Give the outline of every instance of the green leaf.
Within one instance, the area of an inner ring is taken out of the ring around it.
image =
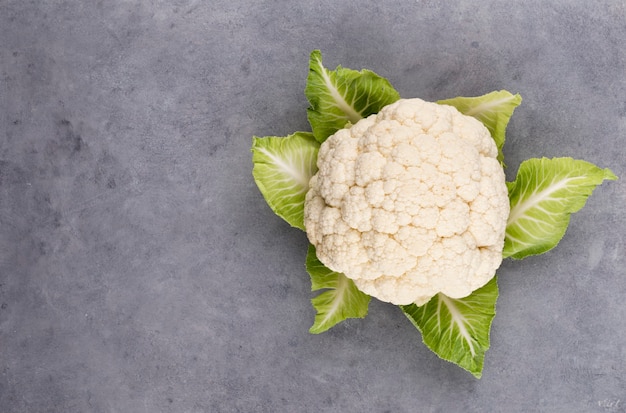
[[[451,99],[441,100],[436,103],[454,106],[462,113],[474,117],[483,123],[489,131],[495,142],[498,149],[498,160],[503,164],[503,155],[502,150],[505,140],[505,134],[508,123],[516,107],[521,104],[522,99],[519,94],[514,95],[505,90],[495,91],[479,97],[458,97]]]
[[[312,285],[312,291],[325,290],[311,300],[314,308],[317,312],[314,323],[310,329],[310,333],[317,334],[326,331],[347,318],[364,318],[367,314],[370,297],[357,289],[354,282],[341,273],[335,272],[324,266],[318,259],[313,245],[309,245],[306,260],[306,268],[311,277]]]
[[[527,256],[541,254],[555,247],[562,238],[570,221],[570,215],[580,210],[595,188],[605,180],[616,180],[617,178],[610,169],[602,169],[586,161],[569,158],[534,158],[525,161],[520,165],[515,182],[507,183],[511,208],[507,224],[503,256],[521,259]]]
[[[309,180],[317,171],[317,154],[320,145],[309,132],[297,132],[287,137],[253,137],[252,152],[252,159],[254,166],[252,172],[256,183],[268,204],[275,213],[293,226],[304,230],[304,202],[306,193],[309,188]]]
[[[307,112],[314,136],[321,143],[338,130],[343,128],[349,123],[353,124],[362,118],[378,112],[385,106],[400,99],[399,94],[386,79],[369,70],[356,71],[339,66],[333,71],[326,69],[322,63],[322,56],[320,50],[314,50],[310,56],[310,64],[305,93],[310,105]]]
[[[440,293],[434,297],[426,304],[419,307],[414,304],[400,306],[403,312],[420,332],[424,343],[441,358],[454,363],[472,373],[475,377],[481,378],[485,353],[489,347],[491,323],[495,315],[495,307],[498,295],[497,281],[495,276],[491,281],[467,297],[459,299],[452,299]]]

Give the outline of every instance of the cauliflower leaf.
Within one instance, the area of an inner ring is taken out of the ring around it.
[[[503,165],[504,161],[502,149],[505,141],[506,128],[515,108],[521,104],[523,98],[518,94],[514,95],[505,90],[500,90],[476,97],[458,97],[444,100],[440,100],[436,103],[453,106],[464,114],[475,118],[482,122],[489,131],[495,142],[498,149],[498,159]]]
[[[314,308],[317,312],[314,323],[309,332],[315,334],[321,333],[348,318],[364,318],[367,314],[370,297],[357,289],[354,282],[341,273],[335,272],[329,269],[320,262],[316,255],[315,246],[309,245],[306,260],[306,268],[311,278],[312,284],[312,291],[325,290],[311,300]]]
[[[362,118],[378,112],[385,106],[400,99],[399,93],[392,86],[388,80],[367,69],[360,71],[345,68],[338,66],[333,72],[322,65],[322,56],[320,50],[314,50],[310,56],[310,64],[305,93],[310,105],[307,110],[309,122],[315,137],[320,143],[338,130],[343,128],[348,124],[353,124]]]
[[[452,299],[440,293],[434,297],[426,304],[418,307],[414,304],[400,306],[401,310],[421,333],[424,344],[441,358],[454,363],[473,374],[477,378],[481,378],[485,354],[489,347],[490,335],[490,329],[495,313],[495,307],[498,296],[497,280],[495,276],[484,286],[476,290],[467,297],[459,299]]]
[[[555,247],[564,235],[570,220],[570,215],[580,210],[595,188],[605,180],[616,180],[617,176],[609,169],[602,169],[587,161],[564,158],[537,158],[529,159],[521,163],[515,181],[507,184],[511,209],[507,223],[503,256],[518,259],[546,252]]]
[[[309,180],[317,171],[316,161],[319,148],[319,144],[310,132],[297,132],[286,137],[253,137],[252,151],[253,169],[252,173],[255,181],[266,201],[274,212],[294,227],[304,230],[304,207],[305,195],[309,188]]]

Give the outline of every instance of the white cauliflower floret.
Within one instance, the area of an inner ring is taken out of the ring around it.
[[[384,108],[377,114],[361,120],[349,128],[339,130],[320,146],[317,163],[319,170],[310,182],[310,189],[306,196],[304,221],[309,240],[316,248],[317,257],[329,268],[351,278],[360,290],[383,301],[399,304],[423,304],[440,292],[452,298],[462,298],[486,284],[501,264],[506,222],[509,214],[509,202],[503,169],[497,160],[497,148],[487,129],[477,119],[461,114],[456,108],[416,99],[402,99]]]

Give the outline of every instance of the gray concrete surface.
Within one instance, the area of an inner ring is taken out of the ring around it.
[[[626,412],[626,48],[626,4],[620,0],[591,2],[574,0],[510,2],[498,1],[379,1],[345,2],[310,0],[260,2],[239,0],[49,1],[0,0],[0,412]],[[480,94],[503,87],[525,97],[511,124],[505,150],[511,178],[522,159],[535,156],[573,156],[612,168],[623,180],[602,186],[573,220],[566,236],[555,251],[519,262],[505,262],[499,272],[501,294],[482,380],[436,357],[422,345],[419,335],[396,308],[374,301],[367,319],[350,321],[320,336],[307,334],[313,317],[309,279],[303,267],[307,239],[272,214],[251,180],[251,135],[282,135],[307,128],[304,87],[309,51],[321,48],[328,66],[367,67],[389,78],[403,96],[433,99]]]

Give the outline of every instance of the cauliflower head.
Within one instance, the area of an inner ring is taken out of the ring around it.
[[[311,179],[305,201],[304,222],[309,240],[316,248],[317,258],[328,267],[351,278],[360,290],[380,300],[396,304],[424,304],[440,292],[452,298],[462,298],[486,284],[494,275],[501,263],[506,223],[509,213],[509,202],[504,172],[497,158],[497,148],[489,132],[482,123],[472,117],[461,114],[455,107],[414,99],[402,99],[351,126],[338,131],[322,144],[317,159],[318,171]]]

